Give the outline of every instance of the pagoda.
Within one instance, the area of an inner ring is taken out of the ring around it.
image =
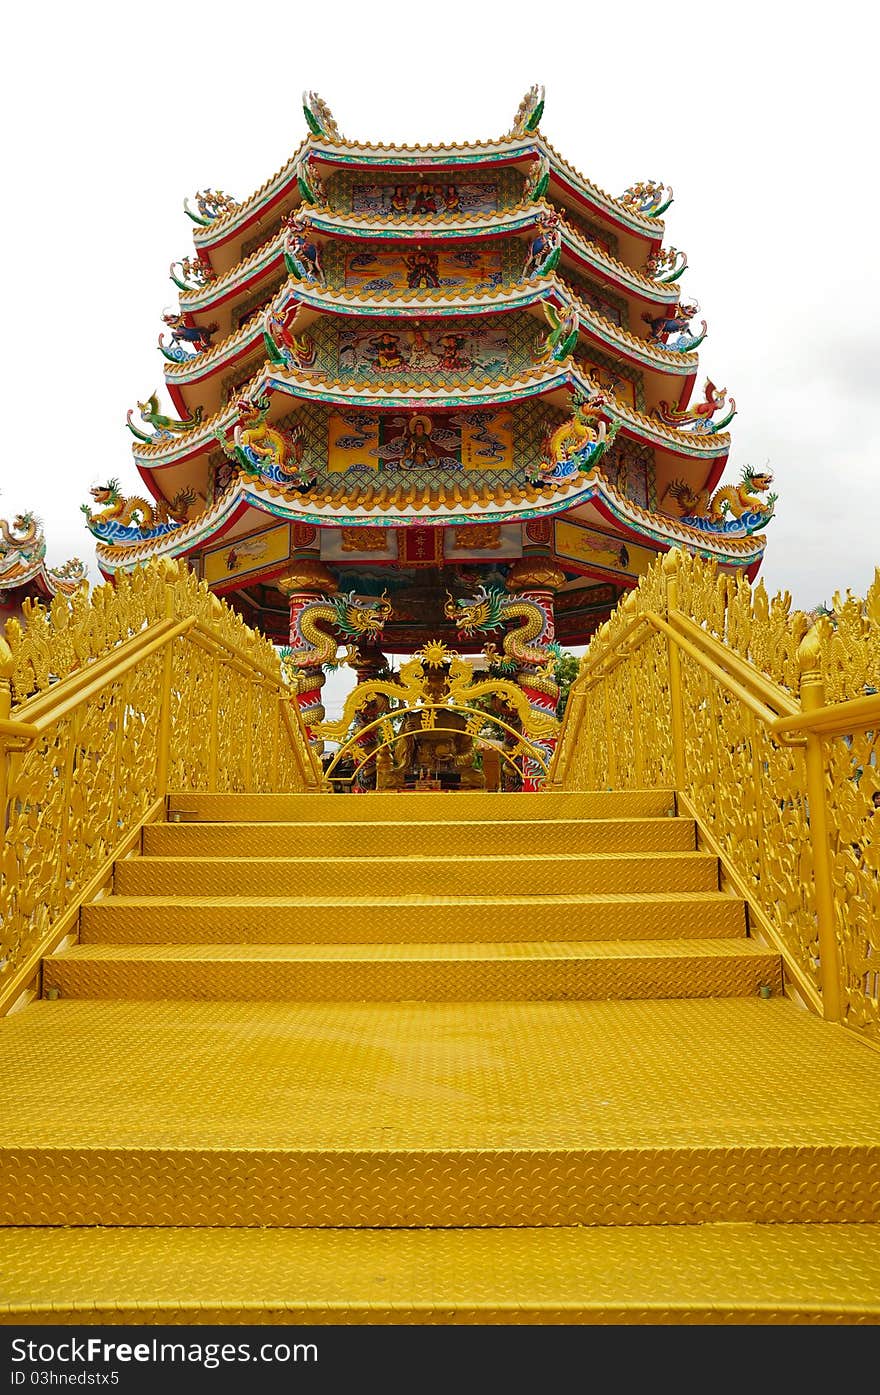
[[[49,567],[46,560],[47,543],[41,522],[32,512],[26,511],[14,516],[11,520],[0,518],[0,631],[6,619],[22,617],[29,604],[51,602],[56,595],[71,598],[87,580],[84,564],[75,556],[56,568]]]
[[[181,296],[158,339],[173,416],[162,410],[155,391],[128,414],[135,461],[147,494],[131,498],[115,478],[96,490],[86,512],[106,577],[158,555],[182,558],[253,626],[289,651],[306,720],[320,721],[323,669],[343,642],[362,682],[383,670],[382,648],[406,655],[437,639],[465,656],[489,651],[491,664],[516,678],[534,706],[553,710],[553,646],[583,645],[659,554],[680,546],[753,576],[760,564],[774,502],[768,473],[745,469],[741,482],[720,487],[736,402],[711,381],[698,388],[699,305],[679,290],[688,259],[664,242],[663,215],[673,192],[655,181],[635,183],[617,198],[604,193],[565,161],[540,133],[544,91],[536,86],[523,99],[510,130],[496,141],[422,147],[363,144],[343,138],[326,103],[312,92],[302,98],[308,133],[283,169],[242,202],[210,188],[185,207],[195,225],[193,253],[170,269]]]

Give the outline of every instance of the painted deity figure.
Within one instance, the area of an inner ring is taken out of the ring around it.
[[[441,360],[439,355],[435,353],[425,331],[424,326],[420,323],[415,323],[411,330],[411,347],[409,359],[410,367],[417,370],[429,370],[437,368],[440,364]]]
[[[439,454],[431,440],[432,423],[429,417],[422,415],[415,415],[409,424],[407,441],[400,462],[404,468],[417,468],[427,466],[439,459]]]
[[[404,262],[407,269],[407,283],[410,288],[439,288],[440,284],[438,255],[427,248],[417,248],[413,253],[404,257]]]
[[[434,186],[422,179],[418,181],[415,188],[413,206],[411,211],[415,214],[431,214],[437,212],[436,192]]]
[[[392,195],[390,201],[390,208],[391,212],[399,215],[405,215],[409,212],[407,192],[405,186],[394,186]]]
[[[400,347],[400,338],[397,334],[384,332],[368,340],[369,344],[375,351],[375,366],[377,370],[387,371],[405,367],[406,361]]]
[[[446,370],[460,370],[469,367],[468,360],[461,355],[461,350],[465,342],[465,337],[458,334],[448,333],[440,337],[439,346],[441,353],[440,367]]]
[[[445,186],[443,191],[444,211],[447,213],[458,213],[462,212],[462,205],[457,186],[453,185]]]

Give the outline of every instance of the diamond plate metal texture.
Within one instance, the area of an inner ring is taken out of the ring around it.
[[[422,945],[208,946],[174,945],[123,948],[115,945],[77,948],[44,961],[43,989],[57,988],[65,998],[180,998],[390,1001],[552,1000],[607,998],[723,997],[758,993],[761,983],[782,990],[779,953],[744,940],[540,943]]]
[[[423,820],[434,822],[446,819],[490,819],[508,821],[540,819],[629,818],[662,817],[674,806],[675,796],[671,790],[650,790],[552,792],[540,793],[538,806],[533,794],[470,792],[441,795],[434,793],[372,793],[357,797],[338,795],[336,805],[328,805],[326,794],[275,794],[175,793],[169,794],[169,810],[195,815],[200,821],[244,822],[315,821],[343,819],[348,822],[396,821],[405,824]]]
[[[880,1220],[880,1057],[785,1001],[734,998],[580,1003],[306,1004],[153,1001],[149,1004],[97,1001],[44,1003],[8,1020],[0,1037],[0,1068],[7,1083],[0,1105],[0,1219],[4,1224],[319,1225],[335,1226],[648,1224],[720,1221],[847,1222]]]
[[[554,820],[419,822],[402,829],[400,823],[360,823],[354,826],[345,822],[225,824],[200,823],[148,825],[143,831],[143,854],[152,857],[196,857],[200,856],[259,857],[319,856],[326,859],[350,856],[388,857],[400,852],[403,843],[407,856],[468,855],[491,855],[503,850],[505,856],[558,853],[693,851],[696,847],[695,823],[683,818],[652,818],[623,820],[587,819],[578,821]]]
[[[81,943],[44,961],[43,989],[62,992],[0,1023],[0,1322],[81,1321],[180,1322],[880,1322],[880,1058],[784,999],[779,954],[747,937],[744,903],[719,889],[718,859],[695,849],[694,823],[672,817],[668,791],[626,794],[493,796],[180,796],[178,807],[201,820],[146,831],[145,853],[117,863],[114,892],[82,910]]]
[[[109,897],[82,908],[81,941],[88,944],[111,941],[122,944],[186,942],[193,943],[315,943],[419,942],[429,926],[432,942],[458,942],[464,925],[472,943],[492,941],[502,926],[507,940],[686,938],[730,937],[745,934],[744,902],[719,892],[540,897],[536,896],[473,897],[335,898],[137,898]]]
[[[9,1229],[0,1233],[0,1324],[258,1324],[711,1323],[877,1324],[880,1319],[880,1227],[873,1225],[711,1225],[668,1227],[434,1230],[160,1229]]]
[[[718,888],[718,861],[713,855],[700,852],[513,855],[489,857],[443,855],[425,857],[345,858],[230,858],[166,859],[142,857],[117,862],[114,875],[114,889],[119,895],[172,897],[199,895],[227,896],[252,895],[294,896],[303,894],[331,896],[342,884],[363,896],[494,894],[522,892],[551,894],[589,892],[713,890]]]

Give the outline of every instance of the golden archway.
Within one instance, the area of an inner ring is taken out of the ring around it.
[[[335,722],[325,722],[313,728],[318,736],[342,743],[324,774],[325,786],[329,787],[341,762],[352,753],[355,758],[355,777],[381,754],[402,739],[404,723],[418,714],[417,730],[477,740],[487,724],[513,738],[512,750],[499,749],[499,756],[520,775],[515,759],[524,758],[534,762],[547,775],[549,752],[540,743],[557,736],[559,724],[554,714],[533,708],[523,692],[513,681],[492,677],[474,682],[470,666],[440,641],[432,640],[403,665],[395,680],[372,680],[358,685],[347,698],[341,718]],[[379,697],[395,704],[364,725],[357,725],[357,716]],[[519,728],[482,704],[492,698],[499,700],[515,714]],[[444,713],[466,718],[464,726],[439,726],[437,717]],[[382,738],[370,750],[364,750],[363,742],[375,732]]]

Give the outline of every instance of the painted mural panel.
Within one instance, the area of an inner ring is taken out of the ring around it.
[[[417,179],[403,178],[398,182],[388,181],[356,182],[351,185],[351,211],[383,218],[398,216],[430,216],[438,214],[475,213],[488,213],[497,211],[499,204],[499,185],[497,179],[456,181],[438,177]]]
[[[596,529],[557,519],[555,526],[555,548],[557,555],[590,566],[634,576],[642,575],[656,559],[658,554],[651,550],[602,533]]]
[[[446,246],[386,245],[346,248],[344,265],[344,286],[366,293],[395,292],[411,289],[465,288],[470,292],[486,290],[502,284],[504,275],[503,254],[500,246],[478,244],[467,246],[450,244]]]
[[[490,410],[465,413],[439,412],[378,416],[360,412],[331,413],[328,426],[328,468],[331,473],[388,471],[407,473],[508,470],[513,467],[513,419],[507,410]]]
[[[204,561],[204,575],[209,584],[217,584],[225,579],[260,571],[288,558],[290,551],[290,524],[284,523],[257,534],[227,542],[222,546],[206,553]]]
[[[335,347],[336,363],[329,365],[340,377],[414,379],[448,378],[452,375],[505,375],[527,360],[528,345],[520,344],[516,326],[509,324],[509,317],[493,319],[472,317],[467,319],[405,322],[399,320],[335,321],[330,326],[333,337],[327,347],[332,355]]]

